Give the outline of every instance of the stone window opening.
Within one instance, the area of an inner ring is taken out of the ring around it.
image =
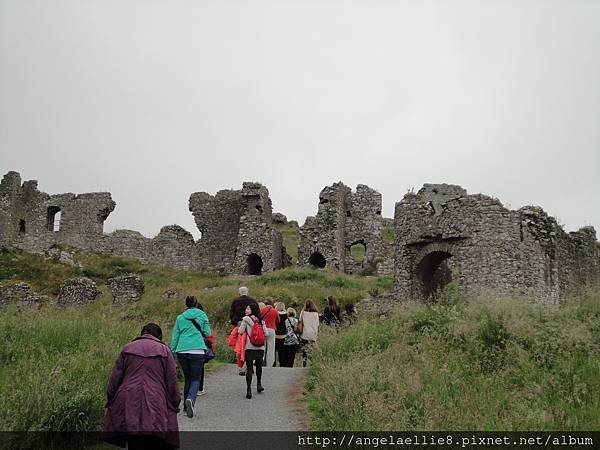
[[[435,301],[440,295],[444,287],[452,281],[452,273],[447,260],[453,256],[450,253],[442,251],[435,251],[426,255],[417,266],[417,274],[421,284],[421,293],[426,300]]]
[[[319,268],[323,268],[326,266],[327,262],[325,258],[320,252],[316,251],[310,255],[310,256],[308,261],[311,266]]]
[[[346,212],[346,217],[351,218],[352,216],[352,214],[350,210],[349,210],[347,211]]]
[[[261,275],[263,266],[263,262],[261,257],[255,253],[251,253],[246,260],[247,267],[246,268],[246,273],[249,275]]]
[[[321,204],[325,204],[329,203],[329,200],[325,198],[320,198],[319,203]]]
[[[47,230],[52,232],[56,232],[60,231],[61,215],[61,211],[60,207],[56,206],[49,206],[47,212]]]
[[[19,222],[19,234],[26,234],[26,222],[24,219],[20,219]]]
[[[349,247],[350,254],[355,262],[361,264],[363,263],[365,258],[366,252],[366,246],[363,241],[359,241],[354,243]]]

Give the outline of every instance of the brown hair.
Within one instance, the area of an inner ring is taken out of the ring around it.
[[[191,295],[188,295],[185,300],[186,304],[186,307],[191,308],[189,307],[194,307],[196,306],[198,302],[196,297]]]
[[[304,306],[304,310],[308,312],[318,312],[318,310],[315,303],[311,299],[307,299],[305,302]]]

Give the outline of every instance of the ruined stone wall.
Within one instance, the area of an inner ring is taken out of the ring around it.
[[[339,182],[323,189],[319,195],[319,203],[317,215],[307,217],[305,223],[299,230],[300,239],[298,253],[298,266],[314,265],[322,257],[325,261],[325,267],[330,267],[341,272],[345,272],[345,229],[347,205],[351,194],[351,189]]]
[[[40,252],[57,243],[87,249],[96,249],[100,247],[103,236],[103,223],[113,210],[116,204],[112,201],[110,193],[91,193],[76,195],[71,193],[51,195],[41,192],[37,189],[37,181],[26,181],[21,185],[20,175],[15,172],[9,172],[0,183],[0,217],[1,229],[0,242],[33,252]]]
[[[103,234],[103,223],[116,206],[109,193],[64,194],[50,195],[37,190],[37,181],[22,182],[18,172],[8,172],[0,183],[0,245],[10,246],[33,252],[41,253],[56,245],[66,245],[87,250],[102,252],[183,270],[200,270],[222,274],[239,273],[248,273],[249,256],[259,258],[260,273],[278,269],[290,258],[283,249],[281,234],[272,227],[272,208],[268,190],[259,183],[247,182],[238,191],[222,190],[214,196],[200,192],[191,195],[189,205],[202,236],[198,242],[194,242],[193,235],[177,225],[164,226],[155,238],[147,238],[137,232],[128,230],[118,230],[110,234]]]
[[[216,272],[225,274],[229,273],[235,257],[235,250],[237,246],[237,240],[242,212],[242,200],[239,191],[221,190],[214,196],[204,192],[192,193],[189,200],[189,209],[193,215],[197,226],[202,236],[198,244],[202,267],[211,268]]]
[[[281,234],[272,227],[272,205],[267,188],[256,182],[244,182],[241,190],[228,190],[220,191],[214,197],[204,192],[191,194],[189,205],[202,236],[198,244],[203,269],[220,273],[257,274],[283,268],[282,241]]]
[[[585,233],[583,247],[578,249],[574,239],[565,233],[553,218],[548,217],[541,208],[527,207],[515,212],[504,208],[499,200],[483,195],[468,195],[460,186],[427,184],[416,194],[409,193],[396,205],[395,216],[396,239],[395,292],[401,300],[434,298],[448,281],[456,281],[462,293],[468,294],[488,290],[504,293],[532,296],[543,302],[556,303],[569,292],[574,280],[588,276],[575,266],[585,264],[598,265],[595,237]]]
[[[153,238],[146,238],[139,232],[128,230],[119,230],[104,236],[99,247],[94,250],[122,257],[137,259],[145,263],[152,263],[181,270],[201,270],[198,248],[194,241],[193,235],[178,225],[170,225],[162,228],[157,236]]]
[[[339,182],[322,190],[319,196],[319,209],[316,216],[308,217],[304,225],[300,228],[299,265],[315,265],[311,258],[317,253],[321,254],[327,262],[327,266],[344,273],[366,273],[391,274],[393,270],[393,252],[390,245],[383,241],[384,220],[381,214],[381,194],[365,185],[358,185],[355,194],[344,183]],[[365,250],[364,258],[360,261],[355,261],[351,254],[351,247],[356,244],[363,245]]]

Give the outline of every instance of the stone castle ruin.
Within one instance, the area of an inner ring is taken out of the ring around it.
[[[553,303],[588,286],[600,286],[600,250],[593,227],[585,227],[576,232],[567,233],[539,207],[525,207],[515,211],[504,208],[499,200],[479,194],[470,195],[460,186],[427,184],[417,193],[408,193],[396,206],[394,220],[382,217],[382,194],[365,185],[358,185],[355,192],[339,181],[320,192],[317,215],[307,218],[299,232],[298,265],[326,268],[349,274],[394,274],[395,294],[399,300],[436,298],[446,284],[455,280],[463,294],[486,289],[508,293],[532,296],[544,302]],[[50,195],[37,190],[37,181],[22,181],[18,172],[8,172],[0,183],[0,247],[12,247],[35,253],[51,252],[61,245],[122,256],[181,270],[195,270],[225,275],[232,274],[257,275],[290,266],[291,259],[282,244],[282,236],[273,223],[286,223],[285,215],[273,214],[268,189],[259,183],[245,181],[240,190],[222,190],[213,195],[203,192],[192,193],[189,199],[189,207],[202,236],[196,242],[191,233],[176,224],[163,227],[155,238],[147,238],[133,230],[117,230],[109,234],[103,232],[104,222],[116,206],[109,193],[64,194]]]
[[[403,299],[420,299],[435,298],[443,287],[452,280],[456,281],[462,293],[472,293],[483,290],[531,296],[543,302],[553,303],[588,286],[597,286],[600,282],[600,252],[593,227],[585,227],[576,232],[566,233],[554,218],[548,216],[541,208],[528,206],[515,211],[504,208],[499,200],[483,195],[469,195],[462,187],[443,184],[426,184],[418,193],[408,193],[395,207],[396,242],[395,283],[396,297]]]
[[[305,223],[300,229],[300,241],[298,251],[298,262],[300,266],[310,265],[321,268],[330,267],[340,272],[350,274],[391,274],[393,270],[393,242],[388,243],[384,241],[384,229],[388,224],[382,216],[382,198],[380,193],[365,185],[358,184],[355,194],[343,183],[339,182],[325,188],[320,192],[317,216],[307,217]],[[362,260],[358,261],[351,255],[352,246],[361,246]]]
[[[37,181],[27,181],[21,184],[21,176],[16,172],[8,172],[0,182],[0,246],[10,246],[39,254],[57,245],[63,245],[137,259],[143,262],[153,263],[182,270],[199,270],[212,273],[227,274],[258,274],[282,268],[290,260],[283,247],[281,234],[271,226],[271,202],[267,188],[257,183],[244,183],[241,190],[219,192],[214,196],[201,192],[191,194],[189,205],[202,236],[196,243],[190,232],[177,225],[164,226],[155,238],[146,238],[139,232],[128,230],[117,230],[110,234],[103,234],[103,223],[116,206],[109,193],[66,194],[50,195],[37,190]]]

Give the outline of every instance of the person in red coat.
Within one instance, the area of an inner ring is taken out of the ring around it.
[[[107,388],[107,410],[102,425],[102,439],[114,445],[131,449],[179,449],[179,436],[177,416],[181,399],[179,389],[174,358],[168,346],[162,342],[162,330],[157,324],[149,323],[142,328],[141,336],[124,346],[114,366]]]

